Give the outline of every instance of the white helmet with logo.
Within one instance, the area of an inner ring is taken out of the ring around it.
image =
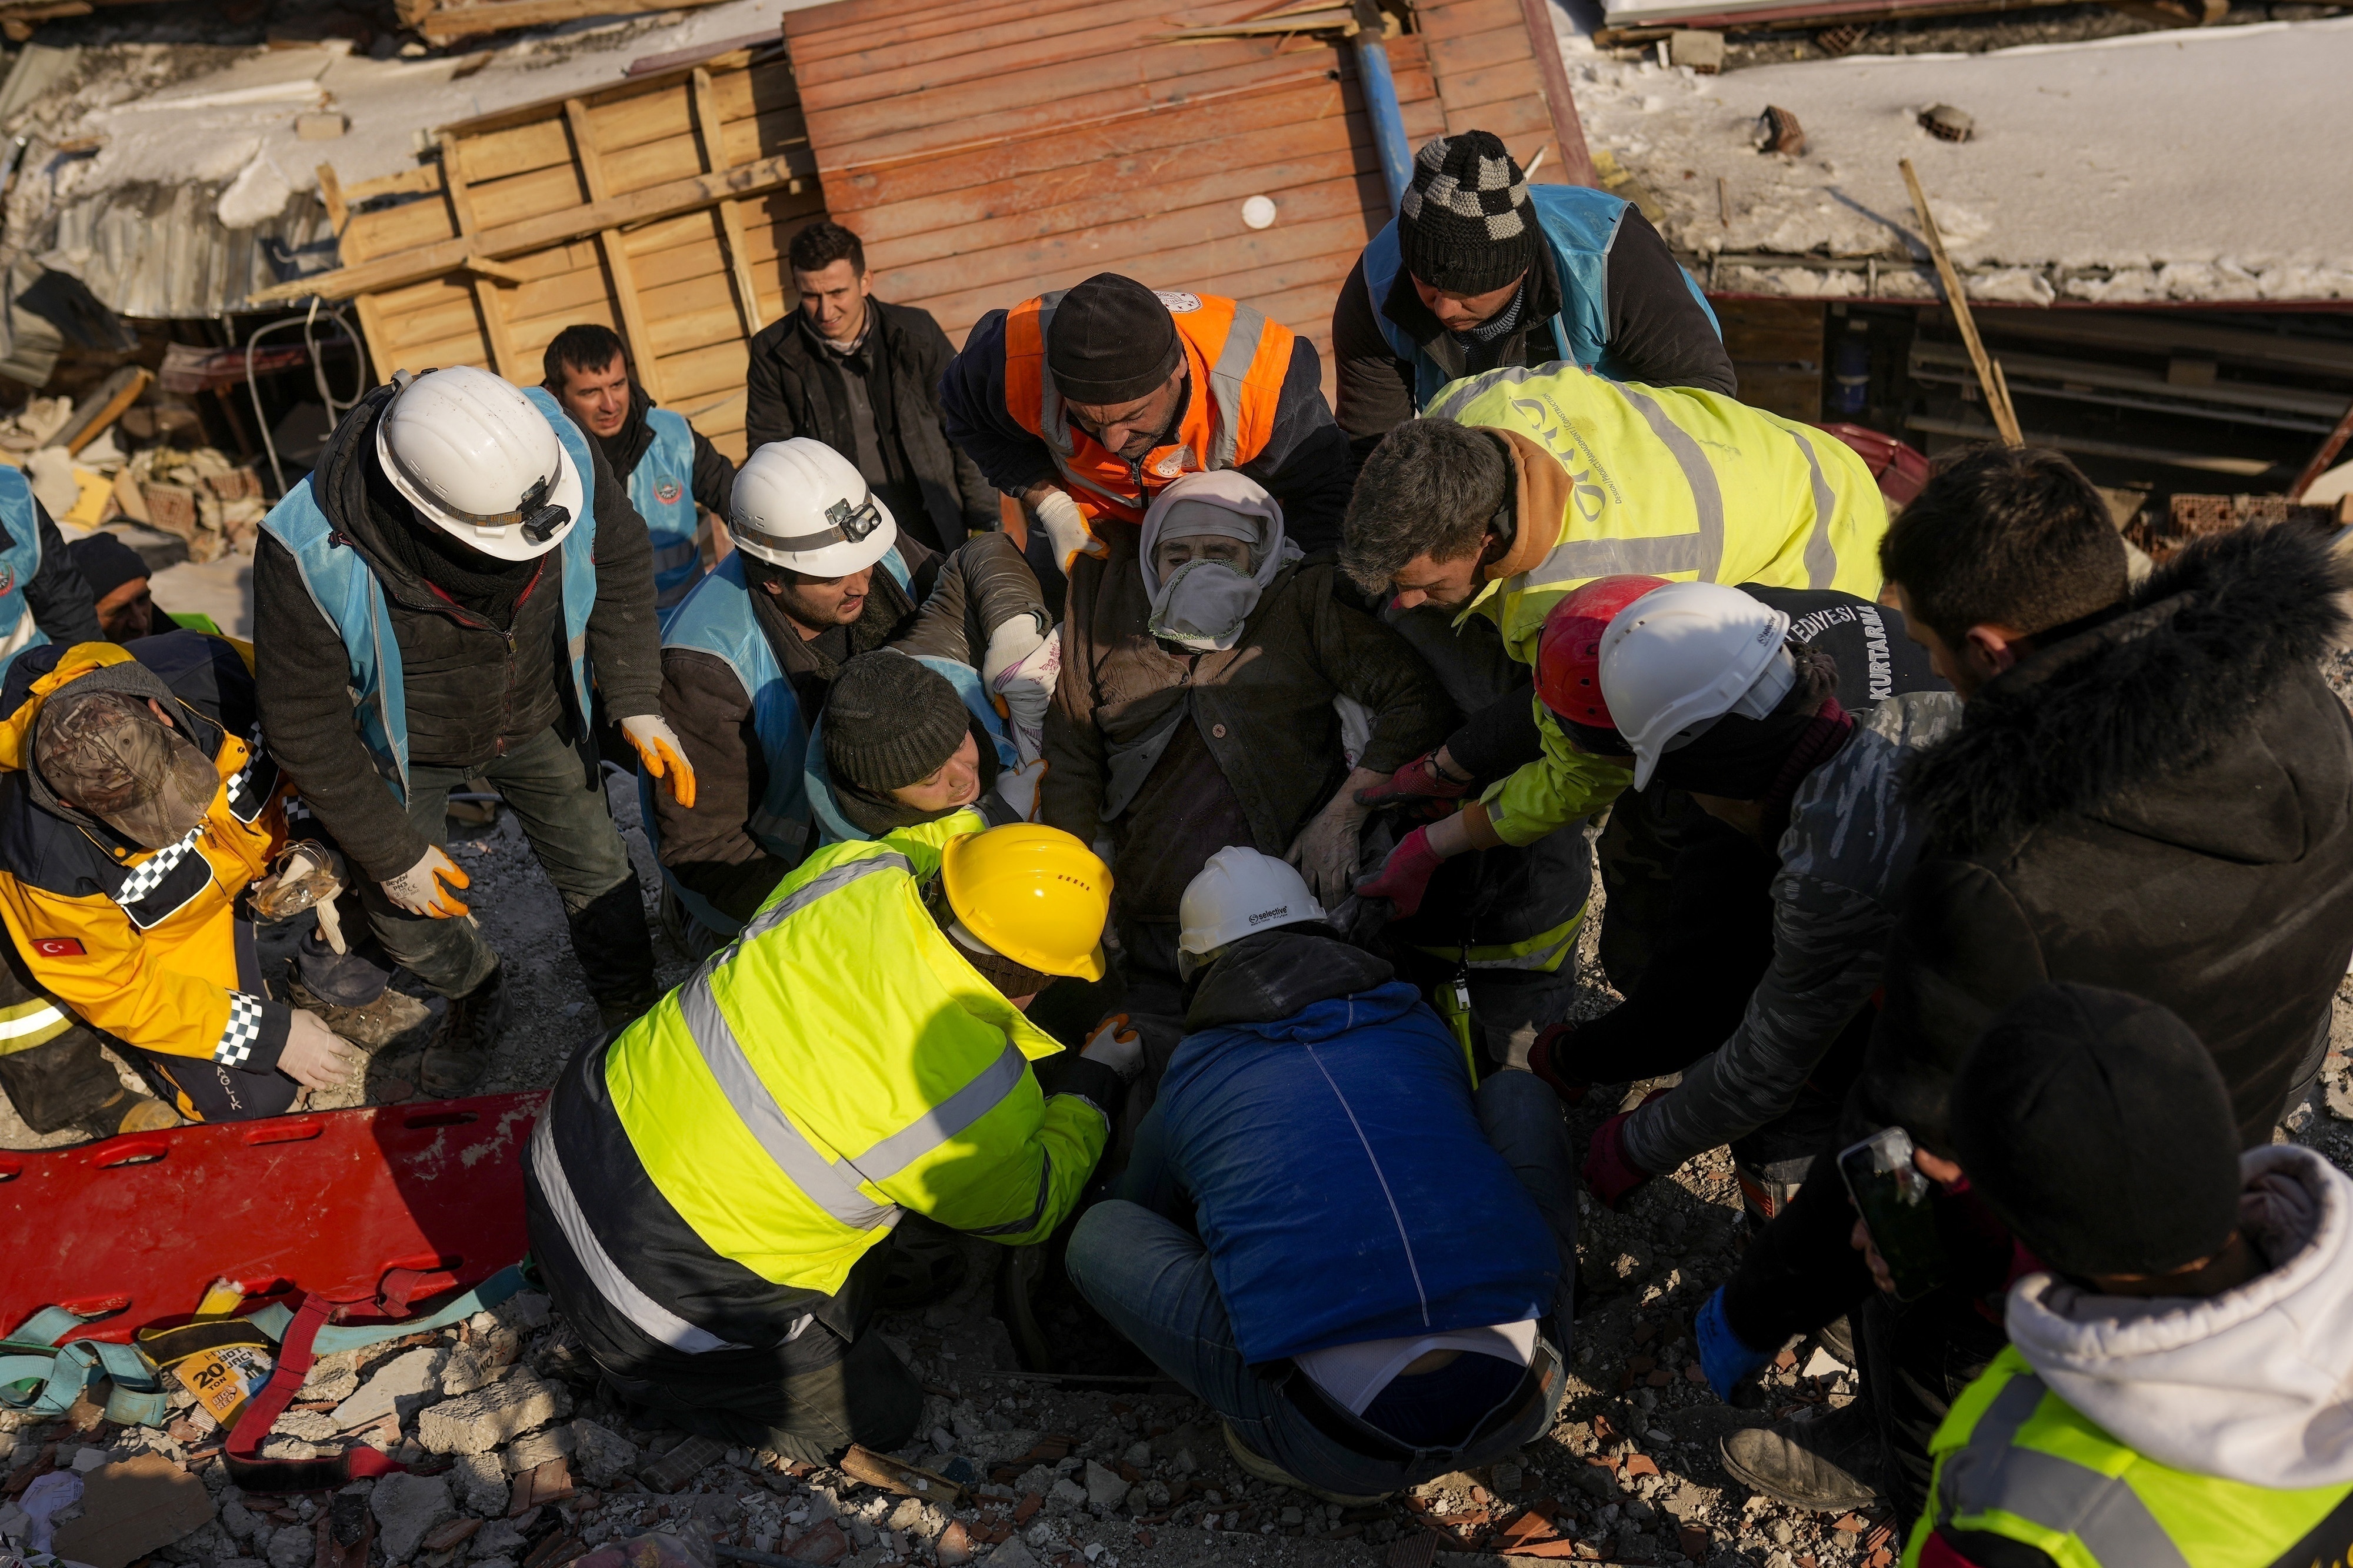
[[[871,566],[895,545],[896,522],[853,464],[823,443],[807,437],[760,446],[739,470],[733,490],[728,530],[737,548],[758,560],[814,578],[839,578]]]
[[[583,506],[586,485],[548,420],[517,387],[482,369],[459,365],[403,379],[375,428],[376,453],[385,476],[422,517],[483,554],[505,561],[526,561],[555,548],[575,526]]]
[[[1229,847],[1212,855],[1185,889],[1180,900],[1179,973],[1187,977],[1219,950],[1252,932],[1328,918],[1299,871],[1284,861],[1247,847]]]
[[[1796,682],[1795,664],[1785,647],[1790,617],[1735,587],[1705,582],[1679,582],[1656,588],[1628,604],[1613,617],[1599,642],[1599,679],[1609,713],[1636,756],[1635,788],[1646,786],[1664,753],[1694,741],[1728,712],[1757,720],[1767,716]]]

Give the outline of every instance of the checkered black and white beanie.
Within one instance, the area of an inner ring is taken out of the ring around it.
[[[1403,263],[1413,277],[1448,294],[1478,294],[1506,287],[1526,271],[1538,256],[1538,240],[1525,176],[1495,135],[1480,130],[1431,140],[1420,148],[1398,216],[1398,238]]]

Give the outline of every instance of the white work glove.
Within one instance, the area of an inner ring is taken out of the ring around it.
[[[625,736],[637,751],[648,773],[656,779],[667,778],[674,799],[682,807],[691,809],[696,799],[696,783],[692,768],[684,756],[682,746],[671,727],[659,715],[647,714],[624,718],[620,722]]]
[[[407,870],[379,884],[390,901],[415,915],[440,919],[467,915],[469,907],[449,889],[468,888],[470,877],[438,847],[428,846],[423,857]]]
[[[1107,547],[1091,534],[1085,516],[1074,500],[1064,490],[1049,487],[1041,497],[1031,503],[1031,510],[1047,531],[1055,562],[1066,574],[1070,573],[1080,554],[1107,555]]]
[[[1003,699],[1018,755],[1025,763],[1036,760],[1042,752],[1042,726],[1060,675],[1061,645],[1058,628],[1039,635],[1032,616],[1021,616],[1007,622],[993,633],[982,663],[993,693]]]
[[[1024,821],[1034,822],[1039,820],[1038,808],[1041,784],[1049,764],[1043,758],[1037,758],[1016,768],[999,770],[995,788],[998,797]]]
[[[1143,1047],[1138,1032],[1133,1027],[1128,1014],[1119,1013],[1103,1019],[1081,1052],[1082,1059],[1098,1062],[1119,1073],[1123,1079],[1131,1081],[1140,1075],[1144,1066]]]
[[[297,1009],[291,1015],[288,1037],[278,1061],[278,1068],[310,1089],[324,1090],[348,1081],[364,1068],[366,1059],[363,1052],[333,1033],[315,1014]]]

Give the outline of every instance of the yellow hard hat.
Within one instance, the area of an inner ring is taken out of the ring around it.
[[[949,902],[965,928],[1001,956],[1042,973],[1098,982],[1107,971],[1100,941],[1108,917],[1113,881],[1108,867],[1075,836],[1052,826],[1018,822],[952,839],[944,850],[943,875]]]

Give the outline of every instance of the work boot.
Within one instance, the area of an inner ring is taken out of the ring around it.
[[[125,1134],[167,1130],[182,1124],[182,1119],[173,1108],[159,1100],[119,1086],[110,1099],[77,1121],[75,1125],[97,1141]]]
[[[1725,1469],[1752,1489],[1793,1507],[1823,1511],[1845,1511],[1864,1508],[1881,1500],[1877,1482],[1885,1456],[1872,1410],[1860,1399],[1836,1411],[1805,1411],[1770,1427],[1746,1429],[1729,1435],[1720,1445]]]
[[[1817,1331],[1814,1337],[1819,1347],[1849,1369],[1859,1367],[1850,1319],[1842,1315]]]
[[[566,915],[568,932],[606,1029],[616,1029],[633,1021],[663,994],[656,980],[652,942],[638,883],[633,876]]]
[[[599,996],[596,998],[602,1027],[608,1033],[617,1032],[633,1023],[660,1000],[664,994],[657,988],[649,987],[644,991],[626,997]]]
[[[294,1007],[311,1012],[337,1036],[373,1053],[430,1018],[429,1009],[419,1000],[385,986],[371,1002],[360,1005],[336,1005],[317,994],[298,977],[289,984],[289,1000]]]
[[[509,1014],[502,965],[466,995],[450,999],[437,1033],[422,1055],[419,1071],[422,1089],[435,1098],[447,1098],[466,1092],[484,1077]]]
[[[1381,1502],[1393,1494],[1356,1495],[1332,1492],[1311,1487],[1282,1469],[1280,1466],[1253,1451],[1241,1438],[1230,1422],[1222,1422],[1225,1442],[1236,1463],[1248,1474],[1276,1486],[1302,1491],[1322,1500],[1343,1507],[1368,1507]]]
[[[1034,1315],[1032,1294],[1046,1269],[1047,1249],[1042,1243],[1008,1248],[998,1270],[996,1290],[996,1314],[1005,1324],[1022,1366],[1029,1371],[1054,1371],[1057,1363],[1052,1346]]]

